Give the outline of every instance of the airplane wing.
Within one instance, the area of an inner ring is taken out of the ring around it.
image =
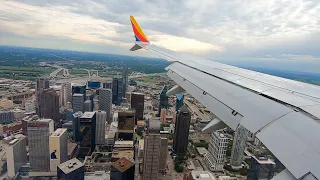
[[[200,58],[195,58],[188,56],[184,56],[174,52],[152,45],[132,15],[130,18],[136,41],[135,44],[131,50],[145,49],[160,56],[161,58],[174,62],[166,68],[168,76],[205,106],[234,131],[240,124],[256,136],[280,161],[287,168],[282,175],[291,178],[301,179],[313,177],[320,180],[320,87],[315,85],[295,81],[248,70]]]

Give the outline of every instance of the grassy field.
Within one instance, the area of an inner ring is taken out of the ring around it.
[[[5,72],[3,71],[8,72],[19,72],[32,73],[36,72],[43,73],[50,73],[54,71],[56,69],[51,68],[37,67],[25,67],[9,66],[0,66],[0,71]]]
[[[0,66],[0,78],[20,79],[31,80],[44,75],[49,74],[55,70],[54,68],[35,67],[8,66]]]

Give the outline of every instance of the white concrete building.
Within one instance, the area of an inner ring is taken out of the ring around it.
[[[208,152],[204,157],[205,157],[205,162],[208,163],[208,167],[210,167],[210,170],[215,171],[223,171],[223,167],[225,162],[226,157],[226,153],[228,144],[228,137],[223,134],[222,130],[217,130],[219,131],[216,131],[211,134],[211,138],[209,143]]]
[[[72,102],[72,90],[71,83],[69,82],[64,82],[62,85],[61,91],[62,99],[61,97],[62,105],[62,106],[66,107],[68,102]]]
[[[9,178],[14,178],[18,171],[21,166],[22,165],[26,163],[27,163],[27,153],[26,146],[27,140],[26,136],[25,136],[21,134],[18,134],[13,137],[8,137],[8,143],[5,143],[4,145],[6,153],[7,159],[7,164],[8,174]]]
[[[191,171],[191,175],[190,179],[193,180],[216,180],[213,174],[208,171]]]
[[[49,137],[49,141],[50,147],[49,145],[50,157],[50,171],[52,172],[56,172],[57,170],[57,166],[62,163],[68,160],[68,136],[67,129],[63,128],[59,128]]]

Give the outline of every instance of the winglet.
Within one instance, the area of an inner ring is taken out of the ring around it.
[[[129,50],[134,51],[142,48],[142,46],[140,45],[146,44],[150,44],[150,42],[137,22],[133,16],[130,16],[130,19],[133,30],[135,36],[136,44]]]

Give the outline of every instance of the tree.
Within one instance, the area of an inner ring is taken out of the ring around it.
[[[175,135],[176,134],[173,133],[169,134],[168,138],[171,140],[173,140],[175,136]]]
[[[203,147],[208,148],[208,142],[202,141],[204,142],[195,142],[194,145],[196,147]]]
[[[143,132],[139,130],[138,129],[137,134],[138,136],[142,137],[143,136]]]
[[[176,172],[180,173],[184,171],[184,167],[180,164],[176,163],[174,167]]]

